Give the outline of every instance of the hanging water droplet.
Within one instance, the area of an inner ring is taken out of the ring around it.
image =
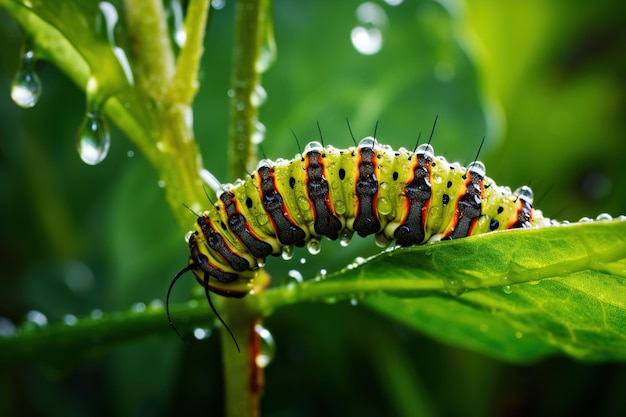
[[[503,292],[506,294],[512,294],[513,292],[513,290],[511,286],[509,285],[505,285],[507,286],[502,287]]]
[[[260,340],[260,349],[255,359],[256,364],[261,368],[265,368],[273,360],[275,353],[276,346],[273,337],[269,331],[260,324],[256,324],[254,328],[255,332]]]
[[[307,242],[306,247],[309,253],[313,255],[316,255],[320,253],[321,249],[321,242],[316,239],[312,239]]]
[[[32,67],[29,65],[21,68],[16,74],[13,80],[11,90],[11,98],[17,105],[23,108],[31,108],[36,105],[41,94],[41,80]]]
[[[32,108],[38,101],[42,91],[41,81],[35,70],[35,55],[30,38],[25,38],[20,67],[12,82],[11,95],[13,101],[19,106],[25,108]]]
[[[288,245],[283,247],[281,252],[281,256],[283,260],[290,260],[293,256],[293,246]]]
[[[84,162],[90,165],[96,165],[104,160],[108,153],[110,145],[110,135],[107,123],[105,118],[97,112],[90,112],[88,111],[82,123],[78,137],[78,151],[81,158]]]

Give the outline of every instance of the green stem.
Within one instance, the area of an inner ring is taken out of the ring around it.
[[[175,76],[172,85],[172,95],[171,100],[176,102],[191,103],[197,92],[199,84],[197,78],[198,71],[201,63],[206,25],[210,8],[210,0],[191,0],[187,8],[185,24],[185,28],[186,38],[184,46],[181,50],[177,60]]]
[[[175,60],[162,2],[158,0],[143,1],[127,0],[127,21],[134,47],[138,87],[146,99],[144,104],[149,107],[154,106],[158,115],[159,132],[147,132],[151,137],[152,146],[158,149],[152,162],[165,186],[166,198],[182,230],[187,230],[191,224],[189,214],[183,206],[185,204],[197,211],[201,210],[203,199],[202,181],[199,176],[202,163],[198,147],[194,139],[192,120],[192,102],[197,90],[197,74],[203,50],[203,42],[209,5],[208,0],[195,0],[190,3],[185,27],[188,38],[186,44],[180,52],[177,65]]]
[[[254,102],[255,89],[260,84],[260,75],[257,69],[257,63],[260,57],[264,26],[267,20],[266,13],[266,8],[263,0],[242,0],[237,3],[236,16],[236,29],[233,60],[233,69],[231,79],[232,97],[230,102],[229,155],[229,171],[231,180],[242,177],[246,169],[251,171],[256,163],[257,157],[256,148],[251,141],[258,115],[258,107]]]
[[[247,313],[244,308],[243,300],[228,299],[223,302],[221,310],[239,345],[240,351],[236,349],[229,333],[223,329],[220,333],[224,365],[226,416],[231,417],[254,417],[260,415],[260,398],[263,390],[264,380],[263,368],[259,367],[255,361],[260,352],[260,342],[259,337],[255,331],[255,326],[259,323],[260,319]]]
[[[241,0],[237,3],[236,14],[236,29],[231,80],[232,97],[230,104],[229,153],[229,171],[231,180],[242,176],[256,164],[257,154],[252,139],[258,119],[258,105],[254,99],[255,91],[260,82],[260,74],[258,64],[261,53],[262,42],[267,28],[269,3],[265,0]],[[241,353],[233,349],[231,337],[225,330],[221,332],[225,379],[226,405],[226,415],[230,417],[258,416],[263,382],[263,369],[257,366],[255,359],[259,348],[259,339],[253,328],[260,319],[259,312],[245,308],[250,305],[243,300],[225,300],[222,310],[233,333],[240,342]]]

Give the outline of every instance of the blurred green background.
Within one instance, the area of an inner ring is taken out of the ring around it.
[[[278,60],[262,78],[268,96],[259,113],[267,131],[261,150],[268,158],[290,158],[299,151],[289,129],[293,129],[301,143],[318,139],[316,122],[320,123],[325,143],[344,148],[352,143],[345,121],[347,117],[357,138],[372,134],[379,120],[377,139],[395,146],[413,147],[419,133],[427,137],[436,115],[440,117],[432,143],[437,153],[466,164],[474,158],[482,137],[487,137],[480,156],[493,179],[512,188],[530,183],[536,194],[536,205],[549,217],[572,220],[605,212],[615,215],[626,213],[625,170],[626,146],[626,7],[620,1],[453,1],[295,2],[276,0],[273,7]],[[75,135],[85,109],[85,95],[52,65],[40,61],[37,68],[45,89],[35,108],[22,110],[10,101],[10,82],[18,66],[22,35],[17,25],[0,10],[0,196],[2,212],[0,219],[0,329],[23,322],[29,311],[41,311],[49,322],[106,311],[131,309],[134,303],[162,299],[172,276],[187,263],[183,231],[177,229],[151,166],[113,126],[113,143],[107,160],[95,167],[84,165],[76,154]],[[266,370],[267,385],[261,412],[266,416],[415,416],[625,415],[626,367],[622,364],[578,364],[566,358],[549,358],[535,364],[506,364],[428,339],[359,306],[344,303],[299,305],[277,311],[265,323],[277,342],[276,358]],[[170,337],[110,347],[97,357],[68,358],[64,367],[22,366],[0,372],[0,415],[47,416],[88,415],[150,416],[223,414],[223,383],[218,338],[214,336],[185,347],[173,332]],[[206,41],[200,91],[195,104],[195,130],[207,167],[220,179],[228,179],[225,164],[234,1],[214,1]],[[267,263],[276,285],[293,268],[310,278],[322,267],[333,272],[357,257],[379,252],[371,239],[355,240],[349,248],[336,251],[329,245],[314,259],[299,251],[292,262]],[[359,52],[355,46],[365,33],[371,38],[363,47],[374,48],[377,36],[383,40],[379,51],[371,56]],[[174,300],[185,301],[194,284],[191,279],[177,287]]]

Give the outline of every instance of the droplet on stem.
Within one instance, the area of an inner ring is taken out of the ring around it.
[[[254,328],[255,332],[260,340],[260,349],[255,359],[256,364],[261,368],[266,367],[273,360],[275,353],[275,343],[273,337],[269,331],[260,324],[256,324]]]

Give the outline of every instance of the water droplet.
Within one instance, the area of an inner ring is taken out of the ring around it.
[[[263,37],[261,41],[261,48],[260,53],[255,65],[256,71],[259,73],[263,73],[269,69],[276,59],[276,45],[274,37],[272,21],[268,19],[265,25],[264,30]]]
[[[224,8],[225,7],[226,1],[224,0],[211,0],[211,7],[216,10],[220,10]]]
[[[254,131],[252,132],[251,141],[252,143],[257,145],[262,143],[263,142],[265,138],[266,128],[264,124],[257,120],[254,124]]]
[[[104,19],[107,40],[116,59],[122,70],[127,82],[131,85],[135,84],[131,66],[124,50],[116,45],[115,38],[115,28],[119,20],[118,12],[114,5],[106,1],[102,1],[98,5]]]
[[[183,17],[183,9],[181,5],[180,0],[171,0],[169,10],[171,11],[173,23],[173,29],[172,29],[174,41],[179,48],[183,48],[186,42],[186,34],[184,26]]]
[[[316,255],[320,253],[321,249],[321,242],[316,239],[312,239],[307,242],[306,247],[309,253],[313,255]]]
[[[75,315],[71,314],[67,314],[63,316],[63,322],[65,325],[72,326],[78,323],[78,319]]]
[[[287,275],[287,279],[285,283],[283,284],[286,286],[296,286],[302,283],[304,279],[300,271],[296,270],[289,270]]]
[[[164,180],[160,180],[157,182],[157,186],[160,188],[165,188],[166,184]]]
[[[327,275],[327,270],[325,269],[321,269],[317,275],[316,274],[315,280],[319,281],[325,279],[326,279]]]
[[[517,339],[521,339],[523,337],[523,333],[519,331],[517,331],[516,333],[515,331],[515,336]]]
[[[334,202],[334,206],[336,213],[342,215],[346,213],[347,207],[346,203],[342,200],[338,200]]]
[[[612,221],[613,219],[613,218],[610,214],[606,213],[600,213],[596,218],[597,221]]]
[[[132,308],[131,306],[131,311],[135,313],[140,313],[145,312],[146,308],[146,306],[144,303],[140,302],[133,304]]]
[[[130,158],[134,157],[134,152],[133,150],[129,150],[128,152],[127,150],[127,157]]]
[[[290,270],[283,280],[283,288],[285,296],[290,297],[296,296],[300,288],[300,285],[303,281],[303,277],[299,270]]]
[[[46,316],[42,313],[36,310],[32,310],[27,313],[26,317],[27,321],[34,324],[39,327],[42,327],[47,325],[48,321]]]
[[[403,3],[403,0],[384,0],[385,2],[386,3],[391,6],[397,6]]]
[[[350,300],[350,304],[353,306],[357,306],[358,304],[358,299],[356,298],[351,298]]]
[[[105,118],[98,113],[88,111],[83,121],[79,131],[78,142],[78,151],[81,158],[84,162],[90,165],[96,165],[104,160],[108,153],[110,145],[110,133]]]
[[[163,308],[163,301],[160,299],[154,299],[149,303],[148,308],[152,310],[162,310]]]
[[[444,279],[444,284],[450,295],[455,296],[459,296],[465,292],[465,288],[462,281],[455,279]]]
[[[275,343],[273,337],[269,331],[260,324],[256,324],[254,328],[255,332],[260,340],[260,349],[255,359],[256,364],[261,368],[265,368],[266,366],[270,364],[274,357],[276,348]]]
[[[364,55],[371,55],[375,54],[381,50],[383,42],[383,38],[381,29],[387,22],[387,16],[383,9],[378,5],[372,2],[365,2],[357,7],[356,12],[357,18],[361,24],[352,29],[351,34],[351,40],[353,45],[358,52]]]
[[[69,290],[77,294],[84,294],[94,289],[96,284],[95,276],[92,270],[84,263],[79,261],[71,260],[64,263],[62,267],[63,279]]]
[[[512,294],[513,292],[512,286],[508,285],[502,287],[504,293],[507,294]]]
[[[300,260],[300,264],[306,264],[307,261],[306,258],[301,258]]]
[[[344,247],[345,247],[349,246],[353,233],[348,231],[347,229],[343,231],[341,236],[340,239],[340,245]]]
[[[260,106],[261,105],[266,101],[267,97],[267,93],[263,86],[259,84],[257,84],[252,94],[251,99],[251,104],[256,107]]]
[[[41,81],[39,77],[32,67],[32,65],[24,65],[16,74],[13,80],[11,90],[11,98],[17,105],[23,108],[30,108],[36,105],[40,97],[42,88]]]
[[[285,246],[284,245],[281,252],[281,256],[283,260],[290,260],[293,256],[293,246],[289,245]]]
[[[15,334],[15,326],[12,321],[4,317],[0,317],[0,337],[9,337]]]
[[[96,320],[101,319],[103,316],[103,311],[99,309],[95,309],[91,311],[90,316],[91,319]]]
[[[211,336],[212,332],[211,329],[207,328],[195,328],[193,331],[193,335],[195,339],[199,340],[203,340],[207,339]]]
[[[351,30],[351,40],[354,47],[358,52],[364,55],[373,55],[379,52],[382,48],[382,34],[380,30],[376,28],[366,28],[362,26],[357,26]]]

